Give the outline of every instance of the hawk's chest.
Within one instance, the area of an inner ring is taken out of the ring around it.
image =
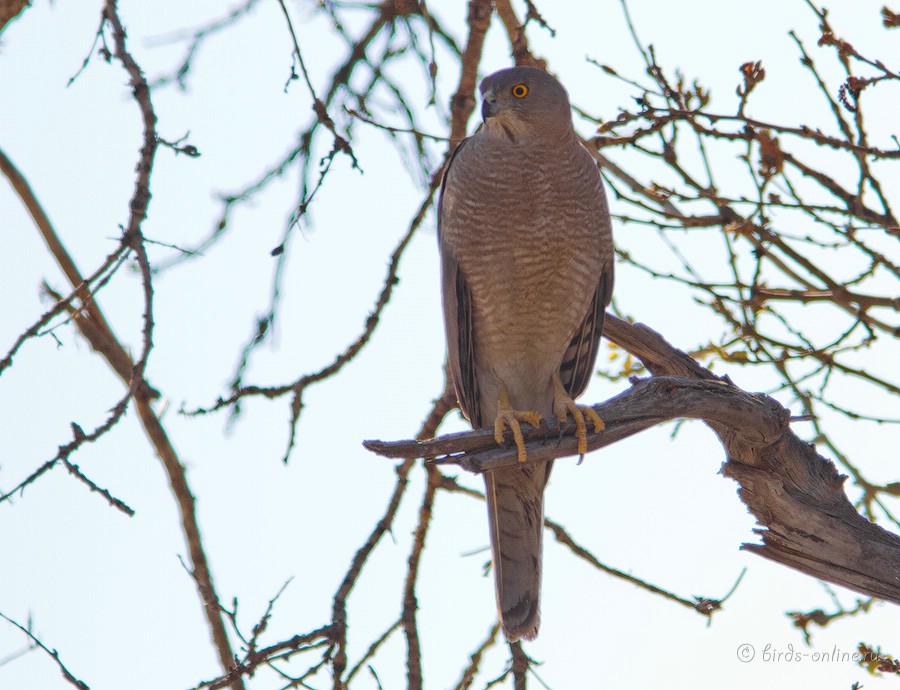
[[[527,301],[534,307],[554,298],[553,289],[559,282],[560,275],[565,275],[584,258],[584,241],[591,231],[590,212],[585,206],[584,194],[579,198],[571,166],[562,161],[534,155],[505,161],[469,176],[452,193],[447,238],[473,291],[489,290],[493,297]]]
[[[451,192],[445,241],[450,244],[470,291],[477,337],[498,346],[560,349],[582,321],[595,288],[597,256],[594,226],[583,179],[579,181],[567,161],[536,156],[529,159],[513,160],[478,171],[477,179],[461,179]],[[461,166],[460,173],[472,174],[472,170]]]

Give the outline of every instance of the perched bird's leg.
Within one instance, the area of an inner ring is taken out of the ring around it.
[[[569,416],[574,419],[576,426],[576,436],[578,440],[578,453],[583,456],[587,451],[587,434],[585,416],[589,417],[593,423],[594,433],[602,431],[605,427],[604,422],[593,408],[589,406],[577,405],[565,389],[558,373],[554,373],[552,381],[554,393],[553,410],[559,425]]]
[[[524,462],[527,456],[519,421],[524,421],[538,429],[541,421],[541,415],[535,411],[524,411],[514,410],[510,403],[508,393],[504,385],[500,384],[499,393],[498,413],[494,423],[494,434],[496,442],[501,445],[504,441],[504,429],[507,425],[511,431],[518,450],[518,462]]]

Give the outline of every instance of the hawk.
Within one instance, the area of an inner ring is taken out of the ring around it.
[[[573,402],[583,392],[592,373],[613,284],[613,251],[610,216],[598,166],[575,134],[567,91],[553,76],[536,67],[516,67],[493,73],[481,82],[483,126],[458,146],[445,172],[439,202],[438,236],[441,261],[443,306],[450,372],[461,409],[474,428],[493,428],[499,444],[507,427],[512,432],[520,462],[526,459],[521,422],[538,426],[542,418],[575,419],[580,453],[586,452],[587,421],[599,432],[604,424],[592,409]],[[508,467],[484,473],[497,603],[504,631],[509,641],[537,636],[542,558],[543,494],[553,462]]]

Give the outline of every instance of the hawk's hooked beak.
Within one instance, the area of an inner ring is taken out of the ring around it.
[[[490,89],[483,92],[482,95],[483,100],[481,112],[483,121],[487,122],[487,119],[495,115],[499,109],[497,105],[495,95],[492,89]]]

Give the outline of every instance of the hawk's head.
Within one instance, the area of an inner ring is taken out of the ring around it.
[[[497,127],[510,136],[527,133],[552,135],[572,131],[571,108],[566,90],[554,77],[544,70],[534,67],[513,67],[493,73],[482,81],[480,89],[483,100],[482,115],[488,129]]]

